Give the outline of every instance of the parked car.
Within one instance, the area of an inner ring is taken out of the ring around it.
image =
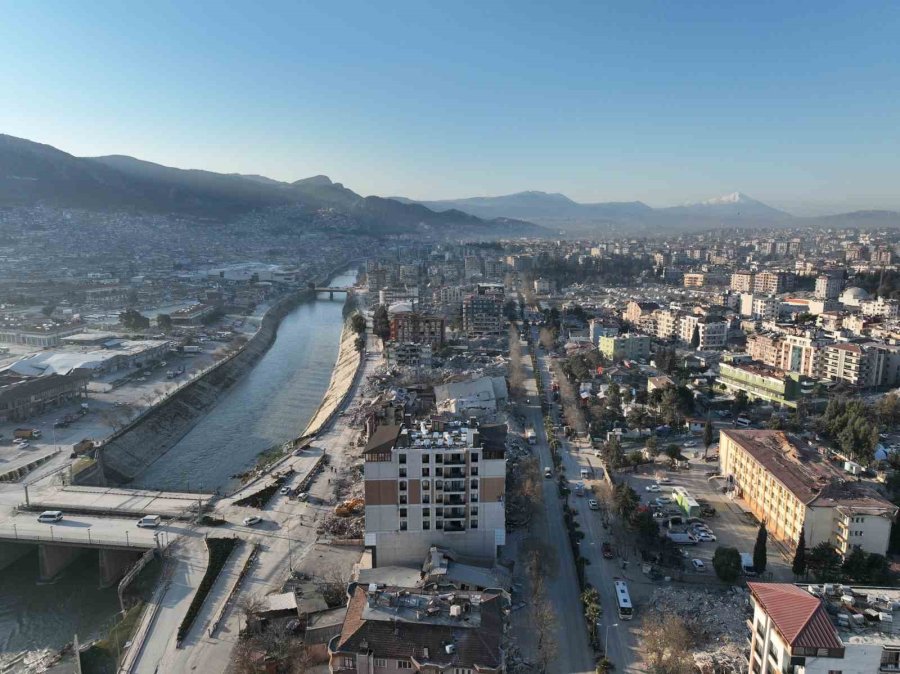
[[[602,556],[607,559],[613,559],[613,551],[611,546],[609,542],[603,542],[601,548]]]
[[[137,526],[143,528],[155,528],[159,526],[161,522],[161,517],[158,515],[149,515],[143,517],[137,522]]]
[[[704,542],[715,542],[718,538],[713,534],[705,532],[702,532],[697,535],[699,539]]]
[[[599,504],[596,500],[592,499],[591,498],[588,502],[589,509],[592,510],[599,510]]]
[[[653,484],[646,486],[645,489],[648,492],[660,492],[661,490],[660,486],[657,484]]]
[[[672,499],[668,497],[663,496],[655,498],[655,503],[660,506],[666,506],[673,503]]]
[[[297,500],[303,502],[304,502],[308,501],[309,495],[307,492],[302,492],[297,495]]]
[[[691,560],[692,567],[698,571],[705,571],[705,565],[703,561],[695,558]]]
[[[292,489],[288,486],[283,486],[279,491],[281,495],[289,495]]]
[[[263,520],[258,516],[251,516],[243,519],[241,523],[245,526],[252,526],[258,524]]]

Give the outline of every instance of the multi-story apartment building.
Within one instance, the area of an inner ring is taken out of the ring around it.
[[[502,312],[503,304],[503,293],[501,285],[500,292],[478,292],[467,295],[464,299],[462,304],[463,328],[466,333],[471,336],[498,335],[502,332],[504,325]]]
[[[823,274],[817,278],[815,286],[815,297],[818,299],[837,299],[840,295],[843,288],[843,280],[842,275],[834,274]]]
[[[469,279],[484,275],[483,274],[483,263],[482,258],[472,255],[467,255],[464,260],[464,268],[465,278]]]
[[[637,324],[642,315],[651,313],[660,308],[657,303],[648,301],[640,302],[632,300],[629,301],[623,314],[623,318],[630,323]]]
[[[615,361],[648,359],[650,354],[650,336],[627,333],[622,335],[600,337],[598,347],[600,352],[608,359]]]
[[[414,305],[418,303],[419,299],[419,291],[418,286],[390,286],[379,289],[379,303],[383,305],[388,306],[398,302],[409,302]]]
[[[900,640],[892,627],[900,617],[896,608],[900,603],[900,592],[893,589],[857,587],[829,584],[820,586],[748,582],[753,616],[748,623],[750,629],[749,674],[883,674],[900,670]]]
[[[457,674],[503,674],[505,670],[505,656],[503,645],[505,616],[509,597],[499,591],[478,592],[457,590],[446,592],[388,586],[351,584],[347,609],[340,632],[328,642],[329,673],[334,674],[407,674],[414,672]]]
[[[665,340],[675,339],[678,335],[680,321],[683,314],[677,311],[669,309],[662,309],[653,311],[655,335],[658,339]]]
[[[698,350],[708,350],[725,348],[727,338],[727,324],[724,320],[710,316],[688,315],[681,317],[679,324],[679,340],[690,344],[696,328],[699,336]]]
[[[791,548],[795,548],[802,528],[807,547],[812,548],[826,541],[844,556],[854,547],[878,554],[886,554],[892,523],[899,509],[863,482],[849,481],[820,453],[793,441],[783,431],[761,430],[727,430],[721,430],[719,452],[721,471],[734,490],[733,494],[741,499],[758,519],[765,522],[769,535]]]
[[[445,321],[443,317],[425,315],[414,312],[401,312],[393,315],[390,321],[390,338],[393,342],[402,343],[428,344],[434,349],[439,349],[444,346]]]
[[[814,379],[824,378],[825,348],[830,342],[826,339],[817,335],[814,331],[807,330],[802,332],[790,333],[764,332],[750,335],[747,340],[747,349],[751,358],[778,369],[798,373]]]
[[[593,345],[598,346],[601,337],[609,337],[617,335],[619,331],[619,325],[599,319],[591,319],[589,322],[589,336]]]
[[[754,276],[752,272],[746,271],[739,271],[731,274],[730,289],[738,293],[751,293],[753,289],[753,282]]]
[[[754,278],[753,287],[753,292],[756,294],[770,295],[782,293],[790,289],[792,277],[789,273],[781,271],[764,271],[756,274]]]
[[[777,320],[782,302],[777,297],[771,296],[763,296],[755,294],[741,294],[740,315],[760,320]]]
[[[718,382],[730,393],[744,391],[749,398],[769,401],[790,408],[796,408],[798,400],[812,393],[814,381],[796,372],[786,372],[757,361],[734,359],[721,362]]]
[[[900,303],[896,300],[887,299],[879,297],[874,300],[860,302],[860,310],[863,315],[870,316],[880,316],[889,319],[896,319],[900,314]]]
[[[371,436],[364,452],[365,520],[366,524],[365,545],[373,551],[374,565],[420,564],[431,546],[448,548],[462,555],[495,561],[498,546],[505,544],[505,426],[464,426],[459,422],[447,422],[437,418],[411,427],[389,424],[380,425]]]
[[[533,288],[535,293],[541,295],[548,295],[551,291],[551,285],[549,280],[540,278],[534,280],[533,284]]]
[[[684,287],[703,287],[705,284],[705,274],[701,273],[685,273],[683,277],[683,283]]]
[[[868,388],[880,386],[890,382],[885,381],[885,363],[888,351],[880,343],[835,343],[825,347],[823,375],[833,381],[841,381],[860,388]]]

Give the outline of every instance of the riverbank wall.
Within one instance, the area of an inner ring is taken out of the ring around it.
[[[266,312],[259,329],[242,348],[211,367],[207,372],[187,383],[160,403],[109,437],[97,450],[96,470],[83,472],[73,476],[73,484],[124,486],[167,452],[214,406],[219,397],[252,368],[273,343],[282,319],[300,304],[316,297],[312,290],[300,290],[283,297]]]

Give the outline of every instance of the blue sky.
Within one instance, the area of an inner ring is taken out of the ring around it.
[[[899,208],[898,171],[900,143],[900,2],[691,2],[352,2],[22,2],[0,1],[0,131],[53,145],[77,155],[126,154],[174,166],[262,174],[289,181],[323,172],[361,193],[436,198],[508,193],[528,189],[562,192],[580,201],[641,200],[658,207],[739,190],[797,213],[872,208]]]

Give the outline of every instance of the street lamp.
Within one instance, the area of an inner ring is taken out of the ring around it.
[[[607,625],[605,630],[604,649],[604,656],[607,660],[609,659],[608,646],[608,639],[609,631],[610,627],[618,627],[619,623],[616,623],[611,625]]]

